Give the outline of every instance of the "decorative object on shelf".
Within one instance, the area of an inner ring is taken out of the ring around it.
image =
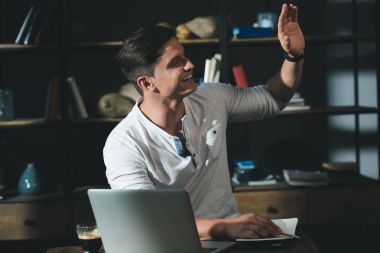
[[[194,34],[198,37],[203,39],[212,38],[216,38],[218,35],[218,26],[217,17],[213,16],[205,16],[203,17],[197,17],[185,23],[186,27]]]
[[[100,114],[105,117],[108,118],[118,118],[125,117],[132,109],[134,105],[134,102],[130,99],[120,94],[116,93],[109,93],[100,97],[98,104],[98,109]]]
[[[40,181],[38,173],[36,169],[35,168],[34,163],[28,163],[26,168],[22,174],[19,180],[18,185],[18,190],[20,194],[27,195],[31,195],[38,194],[40,191]]]
[[[191,20],[184,23],[179,24],[176,28],[176,35],[178,39],[183,39],[181,40],[195,38],[193,37],[204,39],[214,38],[218,37],[218,27],[217,18],[213,16],[206,16],[202,17],[197,17]]]
[[[141,96],[141,95],[138,90],[133,83],[127,83],[123,85],[122,85],[119,90],[119,94],[123,95],[125,97],[130,99],[136,103]]]
[[[270,28],[273,30],[275,29],[277,21],[277,17],[276,13],[270,12],[258,12],[257,15],[257,23],[254,23],[254,27],[269,28]]]
[[[0,89],[0,120],[9,120],[13,119],[14,115],[13,102],[13,94],[12,90],[6,89]]]
[[[187,24],[179,24],[176,28],[176,36],[178,39],[182,39],[182,40],[186,39],[190,39],[192,36],[191,32],[187,26],[185,25]]]

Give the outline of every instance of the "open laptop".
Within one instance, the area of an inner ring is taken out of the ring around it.
[[[196,226],[195,220],[189,197],[187,192],[182,190],[125,190],[103,189],[89,189],[88,193],[91,204],[97,225],[100,230],[103,244],[106,253],[123,253],[127,252],[140,253],[188,253],[221,252],[235,244],[235,242],[209,241],[200,241]]]

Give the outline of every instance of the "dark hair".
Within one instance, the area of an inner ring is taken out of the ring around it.
[[[172,38],[176,36],[174,29],[157,25],[154,25],[141,28],[135,32],[125,40],[122,48],[116,57],[120,64],[122,71],[128,80],[136,84],[137,77],[144,75],[149,76],[154,76],[154,68],[159,59],[162,55],[163,46]]]

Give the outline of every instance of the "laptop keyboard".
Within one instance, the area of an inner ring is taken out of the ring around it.
[[[209,253],[214,251],[215,250],[217,249],[215,248],[202,248],[202,253]]]

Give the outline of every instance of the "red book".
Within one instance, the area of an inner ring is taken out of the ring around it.
[[[236,85],[241,87],[243,88],[247,88],[249,87],[245,73],[243,66],[244,65],[237,65],[232,68],[233,73]]]

